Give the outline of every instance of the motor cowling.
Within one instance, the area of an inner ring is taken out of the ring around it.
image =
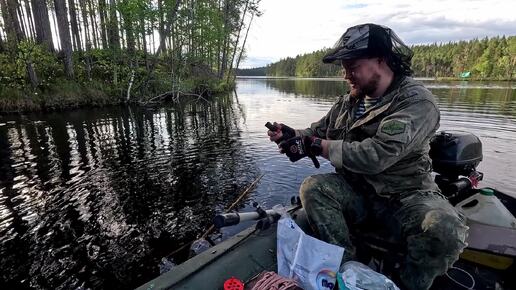
[[[482,151],[482,145],[480,139],[471,133],[459,131],[440,131],[430,140],[430,155],[432,162],[433,170],[437,173],[448,177],[469,176],[476,168],[483,158]]]
[[[454,204],[462,199],[471,193],[471,189],[476,187],[479,181],[483,179],[483,174],[475,170],[483,158],[482,151],[482,145],[479,138],[471,133],[458,131],[440,131],[430,140],[430,156],[432,160],[433,170],[437,173],[434,179],[444,195],[447,196],[451,203]]]

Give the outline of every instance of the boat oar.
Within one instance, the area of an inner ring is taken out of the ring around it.
[[[232,211],[235,206],[239,204],[239,203],[247,194],[253,190],[264,175],[263,173],[255,179],[239,196],[227,209],[226,211]],[[179,252],[183,250],[194,242],[196,241],[192,241],[187,243],[186,243],[181,246],[166,256],[167,258],[174,255]],[[216,227],[212,224],[204,233],[201,237],[200,239],[205,239],[208,235],[212,233],[215,228]]]

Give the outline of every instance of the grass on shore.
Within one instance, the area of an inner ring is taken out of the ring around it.
[[[117,97],[98,81],[93,81],[85,85],[64,79],[51,85],[44,90],[21,90],[13,88],[6,88],[0,89],[0,112],[8,113],[32,111],[45,111],[60,110],[85,106],[100,106],[121,103],[122,99]]]
[[[93,80],[83,84],[73,80],[61,79],[43,90],[39,89],[34,90],[29,88],[23,89],[19,89],[7,87],[0,87],[0,113],[10,113],[40,111],[50,111],[72,109],[82,107],[97,107],[121,104],[126,102],[126,88],[115,87],[108,83],[97,80]],[[165,81],[156,81],[145,97],[140,95],[138,91],[132,91],[130,102],[137,102],[160,94],[167,91],[168,89]],[[192,79],[185,81],[184,93],[199,93],[206,89],[206,80],[201,81]],[[219,81],[211,80],[208,84],[209,95],[219,94],[230,90],[235,86]]]

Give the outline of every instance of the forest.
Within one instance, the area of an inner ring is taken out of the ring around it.
[[[469,72],[469,79],[512,80],[516,77],[514,71],[516,65],[516,36],[502,37],[497,37],[445,43],[413,46],[414,56],[412,60],[412,68],[416,77],[450,78],[459,78],[461,74]],[[321,59],[330,49],[324,49],[314,52],[284,59],[266,66],[266,76],[323,77],[333,77],[341,75],[340,67],[333,65],[323,64]]]
[[[177,99],[181,97],[193,97],[202,98],[231,89],[234,85],[234,72],[245,54],[244,47],[253,18],[260,16],[257,0],[71,0],[0,0],[0,112],[62,109],[86,105],[101,105],[125,103],[136,103],[147,104],[165,99]]]

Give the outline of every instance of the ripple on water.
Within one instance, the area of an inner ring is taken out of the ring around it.
[[[9,117],[0,117],[0,275],[19,288],[133,288],[159,274],[158,264],[163,257],[206,230],[214,214],[224,211],[260,173],[266,174],[238,208],[241,212],[253,210],[252,203],[256,202],[265,207],[290,203],[291,196],[297,195],[300,184],[308,175],[332,172],[333,168],[327,160],[319,159],[322,167],[316,170],[308,158],[292,164],[266,136],[265,121],[278,121],[295,128],[303,128],[322,117],[344,90],[343,82],[322,80],[239,80],[237,94],[219,98],[210,103],[187,103],[148,110],[123,107]],[[437,95],[442,114],[441,129],[471,131],[481,138],[484,148],[484,159],[479,168],[486,174],[485,184],[507,191],[515,192],[516,156],[516,107],[514,89],[508,92],[497,83],[467,85],[453,82],[443,85],[433,82],[430,88]],[[223,239],[247,225],[221,230]]]

